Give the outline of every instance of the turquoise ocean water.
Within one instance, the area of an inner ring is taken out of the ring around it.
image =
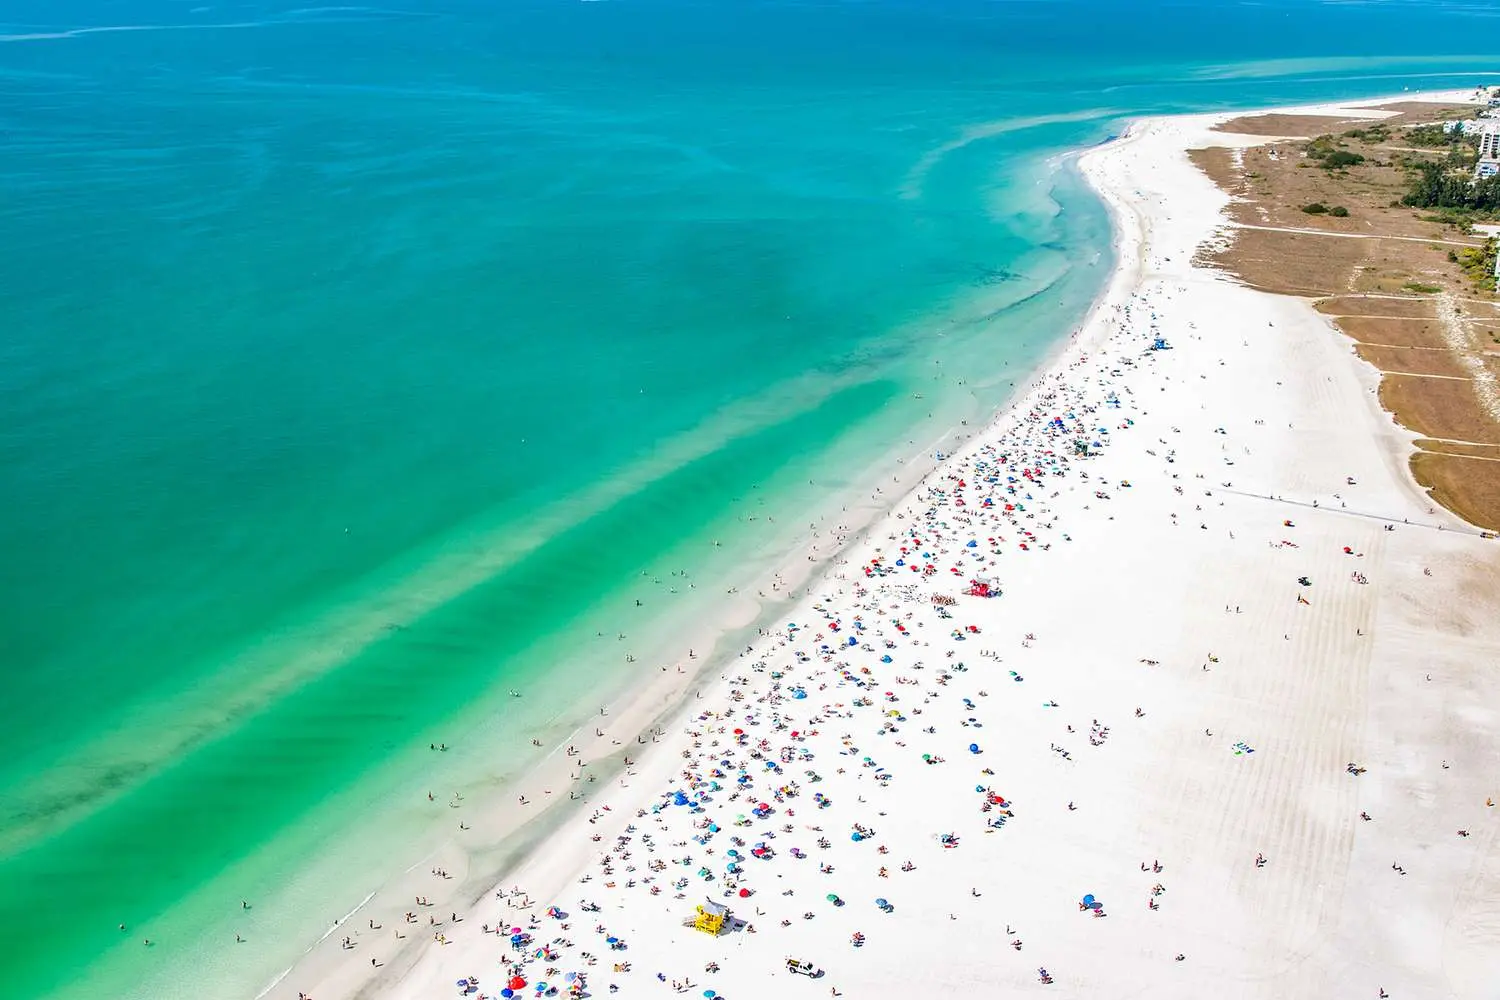
[[[793,553],[813,517],[933,447],[947,427],[984,418],[1084,313],[1109,272],[1108,221],[1059,154],[1109,137],[1132,114],[1271,104],[1500,81],[1495,9],[1488,3],[1133,3],[1114,0],[780,2],[683,0],[419,0],[388,7],[160,0],[11,0],[0,13],[0,919],[0,997],[251,997],[365,894],[420,858],[451,818],[422,807],[433,783],[480,796],[527,766],[532,735],[558,740],[640,672],[684,657],[682,635],[709,633],[724,594]]]

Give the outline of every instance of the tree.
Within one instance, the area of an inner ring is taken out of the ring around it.
[[[1436,163],[1424,163],[1417,166],[1416,177],[1402,202],[1409,207],[1446,208],[1485,212],[1493,212],[1500,208],[1500,176],[1471,181],[1468,176],[1451,172],[1444,165]]]

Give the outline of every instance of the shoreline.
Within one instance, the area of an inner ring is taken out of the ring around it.
[[[1095,352],[1107,349],[1130,321],[1121,322],[1118,311],[1133,300],[1141,287],[1148,282],[1151,269],[1147,253],[1152,246],[1152,218],[1139,201],[1132,203],[1121,188],[1109,185],[1104,160],[1117,163],[1131,148],[1166,122],[1203,121],[1209,119],[1224,119],[1245,113],[1238,111],[1206,116],[1187,116],[1177,119],[1148,119],[1131,124],[1117,139],[1077,154],[1078,167],[1108,207],[1112,222],[1112,239],[1116,253],[1114,270],[1081,328],[1059,343],[1057,350],[1045,358],[1039,371],[1024,386],[1018,386],[1015,398],[1001,408],[984,428],[973,433],[937,469],[925,472],[907,494],[896,500],[884,515],[879,511],[872,512],[870,523],[850,536],[836,552],[834,565],[824,565],[815,577],[815,570],[808,568],[805,580],[816,580],[810,589],[837,587],[840,580],[847,582],[847,574],[838,570],[849,565],[848,557],[855,553],[881,547],[875,536],[879,527],[897,527],[890,522],[907,517],[900,510],[910,511],[932,479],[943,480],[942,473],[970,462],[998,439],[1025,431],[1028,424],[1022,408],[1034,410],[1056,396],[1062,381],[1080,374],[1079,370]],[[410,995],[409,991],[437,984],[445,977],[451,982],[456,972],[473,972],[481,977],[488,991],[495,989],[494,958],[482,959],[484,953],[505,951],[503,939],[488,944],[460,926],[452,929],[456,938],[460,933],[469,940],[459,947],[457,959],[448,959],[446,946],[426,950],[426,954],[411,957],[411,961],[383,967],[377,982],[370,986],[362,985],[365,975],[347,977],[336,974],[310,977],[316,985],[311,994],[322,1000],[329,996],[360,995]],[[525,884],[533,900],[542,906],[555,900],[571,913],[573,909],[558,898],[567,884],[588,868],[588,856],[596,850],[590,841],[582,840],[582,831],[561,832],[568,820],[578,817],[575,810],[572,816],[556,811],[556,824],[541,832],[539,836],[557,835],[559,840],[570,839],[574,842],[570,851],[554,845],[555,852],[544,858],[533,852],[515,865],[512,873],[501,880],[502,884]],[[625,766],[625,778],[619,779],[624,788],[619,788],[595,806],[597,817],[614,803],[610,827],[620,826],[619,819],[632,814],[626,802],[648,802],[634,789],[650,787],[669,782],[676,761],[661,750],[642,758],[635,771]],[[656,714],[645,724],[644,729],[693,729],[697,700],[686,701],[686,691],[710,673],[716,661],[716,651],[706,658],[698,673],[687,676],[685,681],[667,687],[660,697],[650,699],[657,707]],[[786,703],[779,682],[770,688],[749,686],[730,676],[737,668],[732,659],[726,664],[720,678],[704,686],[714,688],[713,695],[702,704],[714,706],[722,718],[733,717],[735,702],[723,697],[734,690],[746,691],[752,688],[759,692],[759,699],[777,707]],[[463,919],[471,929],[485,917],[495,920],[496,903],[490,898],[490,890],[486,889],[477,899],[473,908]],[[774,650],[790,646],[794,640],[785,631],[778,636],[770,636],[760,643],[757,655],[768,655],[767,646]],[[768,609],[743,626],[744,631],[754,627],[757,621],[768,622],[784,609],[778,606]],[[642,906],[640,913],[628,907],[622,915],[612,909],[610,920],[618,922],[628,921],[645,913]],[[805,606],[813,603],[811,597],[804,597],[796,612],[797,621],[817,613],[816,608],[809,609]],[[672,941],[672,948],[688,947],[683,942],[667,937],[669,933],[681,933],[674,927],[671,932],[663,925],[660,932],[662,942]],[[1006,628],[1014,623],[986,622],[985,630]],[[746,981],[740,981],[740,989],[725,992],[725,996],[748,995],[744,991]],[[1001,608],[1012,599],[1008,596],[999,602],[991,602],[982,610],[988,612],[998,603]],[[646,685],[647,690],[637,693],[636,702],[641,702],[655,687]],[[700,720],[697,739],[702,739],[710,731]],[[659,818],[660,814],[636,814],[637,821]],[[556,754],[549,754],[547,764],[569,763],[567,759],[556,760]],[[1408,507],[1416,485],[1412,482],[1405,498]],[[1098,461],[1114,458],[1112,445]],[[1305,302],[1290,303],[1312,314]],[[844,586],[844,601],[854,600],[849,595],[850,587]],[[1350,101],[1334,105],[1321,105],[1317,107],[1347,107]],[[344,967],[357,967],[363,963],[344,961]],[[861,587],[856,576],[852,589],[857,592]],[[622,758],[628,750],[628,746],[615,752]],[[589,756],[589,764],[596,767],[600,762]],[[937,697],[938,691],[928,691],[928,699]],[[652,932],[640,929],[639,934],[651,936]],[[846,787],[845,794],[855,794],[854,789]],[[676,905],[679,910],[686,904],[679,900]],[[705,937],[700,940],[706,944],[714,940]],[[610,778],[615,779],[619,773],[611,771]],[[729,985],[736,980],[725,978],[724,982]],[[1023,640],[1022,648],[1030,648],[1029,643]],[[701,938],[689,938],[695,945]],[[592,974],[597,978],[604,974],[596,971]],[[737,669],[742,673],[745,667],[741,663]],[[616,718],[617,725],[628,720]],[[1401,95],[1408,100],[1417,95]],[[581,928],[573,936],[583,936]],[[1099,531],[1100,525],[1093,525],[1091,529]],[[875,738],[867,729],[865,736]],[[508,908],[500,910],[503,915],[509,912]],[[689,756],[689,750],[683,750],[683,756]],[[1365,373],[1351,373],[1355,378]],[[1085,523],[1078,530],[1089,529]],[[1377,98],[1360,104],[1382,100]],[[772,642],[780,639],[780,647]],[[638,940],[634,931],[632,941]],[[820,752],[818,760],[825,760]],[[483,961],[482,969],[476,963]],[[1462,533],[1452,532],[1455,537]],[[839,725],[854,725],[846,722]]]
[[[806,599],[810,582],[827,574],[840,556],[861,543],[890,511],[947,459],[985,431],[959,423],[939,429],[922,444],[909,443],[896,450],[882,468],[839,493],[825,495],[811,512],[819,528],[812,535],[796,529],[780,540],[780,556],[764,562],[753,581],[778,586],[776,595],[734,597],[734,615],[722,615],[695,631],[677,635],[675,646],[699,651],[697,669],[683,671],[692,661],[678,656],[674,673],[663,667],[658,675],[623,677],[605,689],[608,724],[603,737],[595,737],[583,721],[558,739],[547,738],[545,755],[525,765],[518,778],[504,782],[506,794],[518,793],[543,810],[516,817],[509,798],[483,804],[477,817],[466,813],[470,821],[500,831],[482,857],[493,857],[497,848],[507,860],[491,878],[461,877],[457,895],[434,893],[435,905],[469,908],[480,904],[511,869],[524,865],[547,837],[583,812],[592,799],[545,798],[574,779],[564,746],[577,746],[598,780],[618,777],[634,743],[606,743],[626,730],[641,739],[654,732],[661,733],[680,722],[693,704],[690,694],[720,683],[735,657],[725,650],[753,638]],[[318,956],[351,918],[359,919],[375,905],[406,887],[413,872],[434,860],[448,871],[467,869],[466,849],[447,839],[393,879],[376,887],[305,950],[302,957],[256,990],[255,999],[279,995],[277,989],[310,965],[315,972],[334,963],[340,955]],[[666,630],[686,617],[676,611],[655,626]],[[364,995],[357,977],[336,987]],[[558,715],[567,716],[583,706],[583,701],[563,708]],[[1101,289],[1089,309],[1103,298]],[[833,529],[825,524],[841,518]]]
[[[813,511],[819,525],[837,515],[856,523],[838,526],[836,547],[824,552],[804,531],[788,537],[783,561],[763,568],[759,579],[783,583],[782,597],[738,600],[739,613],[685,637],[678,645],[706,651],[696,671],[662,677],[624,679],[610,688],[605,707],[612,722],[604,738],[628,729],[640,735],[672,729],[690,714],[692,689],[721,685],[734,660],[726,653],[721,663],[719,650],[766,628],[804,601],[811,582],[832,573],[844,555],[868,540],[868,535],[931,474],[1007,418],[1053,366],[1073,348],[1076,333],[1058,341],[1015,386],[1008,401],[995,408],[982,426],[944,426],[924,444],[895,451],[892,480],[881,483],[879,472],[840,494],[824,497],[824,506]],[[503,866],[476,897],[440,896],[437,904],[475,908],[517,869],[525,869],[541,841],[584,811],[587,800],[548,800],[543,812],[518,822],[506,815],[510,802],[492,802],[476,821],[504,831],[495,840],[513,862]],[[519,779],[507,782],[507,792],[517,792],[537,804],[565,779],[559,765],[569,764],[562,748],[577,745],[599,778],[619,776],[631,745],[606,747],[581,723],[549,749],[544,757],[528,764]],[[277,989],[303,971],[312,971],[319,997],[333,988],[347,995],[366,995],[367,986],[318,973],[340,956],[320,960],[317,954],[351,917],[358,919],[374,902],[401,889],[389,882],[378,886],[307,949],[297,962],[278,973],[253,994],[256,999],[280,995]],[[1078,169],[1077,159],[1091,151],[1127,139],[1129,126],[1119,135],[1089,148],[1063,154],[1067,169]],[[1089,303],[1082,325],[1102,306],[1118,276],[1117,267]],[[445,841],[412,865],[403,875],[454,852],[458,845]],[[840,500],[848,500],[841,515],[833,513]],[[880,501],[869,491],[879,486]],[[704,683],[717,668],[718,676]]]

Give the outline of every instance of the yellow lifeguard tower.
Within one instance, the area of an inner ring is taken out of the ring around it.
[[[696,907],[696,916],[691,921],[693,928],[715,936],[721,933],[724,924],[729,915],[729,911],[726,906],[712,901],[706,901]]]

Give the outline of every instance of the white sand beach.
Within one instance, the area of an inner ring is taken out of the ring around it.
[[[639,734],[699,663],[661,674],[642,714],[604,716],[503,804],[517,823],[541,794],[589,796],[494,886],[460,908],[380,898],[347,918],[267,997],[500,997],[514,976],[525,981],[514,993],[638,997],[988,996],[1293,998],[1494,996],[1500,942],[1500,545],[1430,503],[1406,471],[1410,437],[1378,406],[1375,374],[1306,300],[1257,293],[1191,261],[1219,224],[1226,197],[1186,159],[1190,147],[1267,141],[1207,131],[1227,114],[1145,120],[1080,162],[1115,216],[1118,268],[1092,317],[1024,394],[815,577],[805,603],[747,649],[702,655],[701,689],[655,737]],[[717,937],[683,925],[705,901],[728,906],[731,920]],[[415,871],[443,899],[444,875]],[[789,972],[787,958],[809,962],[816,977]],[[970,594],[973,580],[989,582],[995,597]]]

